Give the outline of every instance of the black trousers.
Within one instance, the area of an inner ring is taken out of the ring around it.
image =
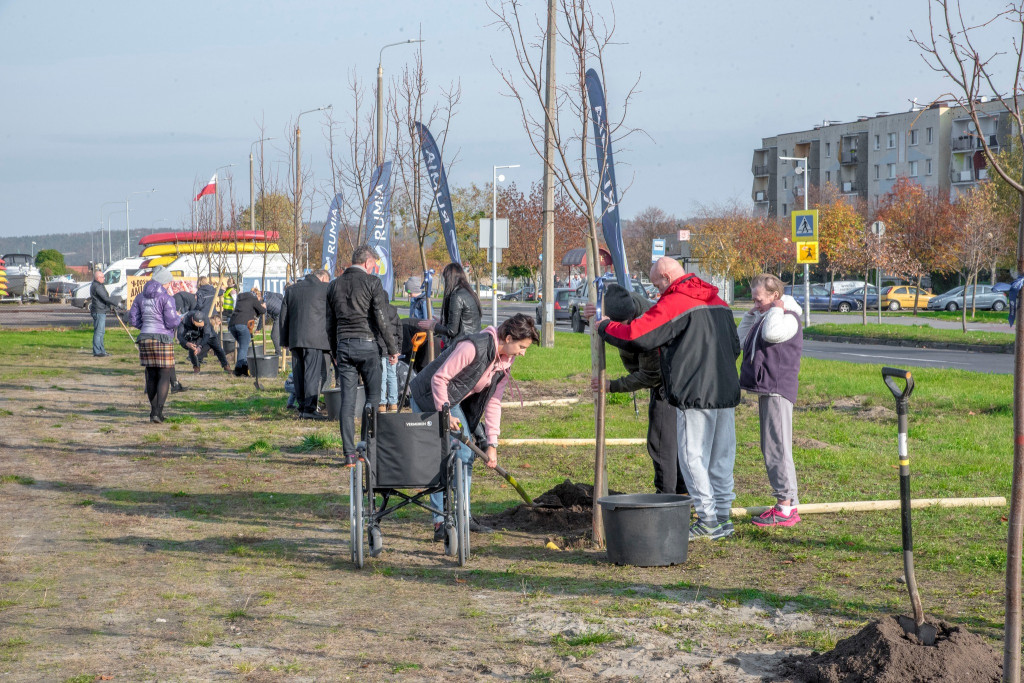
[[[316,411],[321,383],[321,377],[324,371],[324,353],[321,349],[303,348],[292,348],[292,365],[294,392],[300,413],[311,413]]]
[[[146,393],[151,405],[150,417],[162,416],[164,407],[172,381],[173,367],[145,367]]]
[[[649,421],[647,448],[654,465],[654,485],[658,493],[679,494],[687,494],[687,489],[679,467],[677,452],[678,448],[676,426],[676,409],[663,398],[662,390],[659,388],[650,390],[650,401],[648,413]]]
[[[361,378],[364,386],[366,401],[376,411],[380,402],[381,386],[381,365],[379,351],[375,341],[360,339],[343,339],[338,342],[336,359],[341,391],[341,404],[340,427],[343,443],[343,454],[348,455],[356,454],[356,443],[354,429],[355,405],[359,379]],[[358,406],[358,411],[361,418],[363,406]]]
[[[223,368],[228,366],[228,361],[220,340],[219,335],[213,335],[202,340],[199,346],[199,350],[198,354],[187,347],[190,361],[194,367],[198,367],[203,363],[208,352],[212,350]]]
[[[268,315],[272,323],[270,336],[275,350],[275,355],[280,355],[281,351],[280,330],[279,320]]]

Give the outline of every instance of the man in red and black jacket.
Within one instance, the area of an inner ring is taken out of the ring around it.
[[[620,348],[641,352],[660,348],[662,379],[668,402],[676,408],[679,465],[689,492],[694,499],[698,519],[690,527],[690,538],[708,537],[718,539],[733,535],[733,526],[729,518],[733,499],[733,470],[736,446],[734,410],[741,397],[736,362],[741,350],[731,309],[718,295],[717,288],[686,272],[676,260],[663,256],[651,269],[651,280],[661,293],[659,301],[645,313],[628,324],[604,320],[596,328],[606,342]]]

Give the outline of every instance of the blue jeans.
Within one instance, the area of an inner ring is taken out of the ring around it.
[[[381,358],[382,367],[381,390],[381,404],[393,405],[397,405],[398,401],[398,389],[397,364],[393,365],[389,363],[389,358],[385,356]]]
[[[453,451],[460,461],[468,464],[472,464],[473,454],[471,450],[463,444],[458,442],[452,445]],[[468,425],[464,412],[459,404],[450,408],[450,415],[460,421],[461,431],[464,435],[469,436]],[[432,506],[438,509],[443,509],[443,492],[438,492],[430,495],[430,501]],[[467,497],[471,486],[471,467],[467,472],[466,481]],[[410,407],[413,412],[421,412],[414,399],[410,395]],[[433,522],[438,523],[443,522],[443,515],[432,514]]]
[[[106,312],[92,312],[91,314],[94,324],[94,330],[92,346],[92,351],[94,355],[105,354],[104,341]]]
[[[231,336],[236,340],[236,359],[235,368],[247,367],[247,357],[251,340],[251,334],[246,324],[237,324],[230,327]]]

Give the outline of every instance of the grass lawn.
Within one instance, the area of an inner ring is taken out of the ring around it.
[[[878,339],[987,345],[999,346],[1014,343],[1014,334],[1006,332],[972,331],[965,332],[955,329],[937,329],[926,324],[916,325],[880,324],[870,323],[863,325],[855,325],[831,323],[809,325],[805,331],[810,334],[830,335]]]
[[[761,530],[740,521],[732,540],[691,544],[689,560],[682,566],[649,569],[608,565],[602,552],[555,538],[564,551],[546,549],[547,536],[507,533],[476,535],[470,565],[460,570],[430,542],[426,513],[413,508],[384,523],[385,552],[360,573],[348,562],[347,480],[329,458],[338,453],[337,426],[293,421],[286,412],[280,378],[263,391],[221,373],[181,374],[190,391],[171,396],[165,425],[149,425],[137,357],[123,330],[107,328],[108,359],[91,358],[91,330],[0,333],[6,361],[0,366],[0,518],[0,672],[58,681],[101,672],[142,680],[243,674],[265,681],[289,672],[316,679],[351,673],[354,679],[394,680],[402,670],[428,678],[473,678],[482,662],[507,679],[585,679],[597,673],[584,667],[607,656],[609,669],[650,639],[668,638],[664,658],[792,647],[826,648],[880,614],[909,611],[902,575],[899,511],[807,516],[792,529]],[[803,503],[898,499],[895,404],[876,366],[804,359],[794,422],[794,455]],[[914,497],[1008,496],[1012,466],[1012,377],[918,368],[910,410],[909,449]],[[917,510],[913,514],[917,576],[926,612],[970,627],[997,642],[1002,630],[1007,508]],[[588,400],[589,336],[556,332],[556,349],[533,348],[514,365],[513,377],[533,394],[575,392]],[[593,481],[592,447],[502,448],[498,458],[534,497],[562,480]],[[503,437],[593,437],[593,404],[504,409]],[[737,408],[736,506],[764,505],[772,502],[759,449],[756,403],[746,400]],[[653,491],[651,463],[643,447],[608,448],[609,487],[626,492]],[[520,502],[505,482],[478,465],[473,478],[474,515],[499,512]],[[646,397],[637,416],[629,395],[608,401],[607,437],[643,437],[646,432]],[[814,622],[794,631],[732,620],[730,609],[778,610],[786,606]],[[608,348],[609,376],[623,372],[616,351]],[[544,614],[568,624],[558,628],[534,624]],[[692,618],[680,616],[689,604],[704,610]]]

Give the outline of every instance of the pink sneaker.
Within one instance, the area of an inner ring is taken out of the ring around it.
[[[795,506],[789,515],[785,515],[776,505],[752,519],[752,523],[760,527],[769,527],[776,526],[791,527],[801,521]]]

